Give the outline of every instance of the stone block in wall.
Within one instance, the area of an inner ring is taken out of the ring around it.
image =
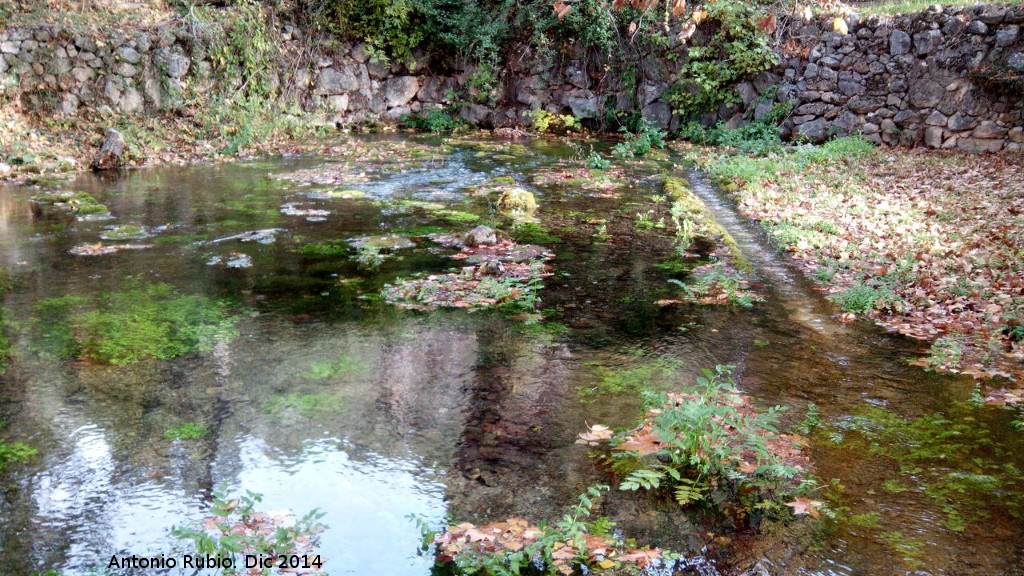
[[[920,108],[930,108],[935,106],[941,101],[945,91],[944,86],[932,80],[922,80],[909,89],[909,101],[911,105]]]
[[[995,45],[999,47],[1006,47],[1015,43],[1020,35],[1020,27],[1016,25],[1008,25],[997,30],[995,36]]]
[[[564,96],[563,103],[569,107],[573,116],[580,118],[594,118],[598,117],[600,106],[600,100],[592,91],[588,90],[577,89],[571,91]]]
[[[480,125],[486,123],[486,122],[490,116],[490,109],[479,104],[473,103],[461,107],[459,113],[461,118],[474,125]]]
[[[359,86],[355,76],[349,68],[338,69],[329,67],[321,70],[317,78],[314,93],[320,95],[327,95],[353,91],[357,90]]]
[[[972,131],[971,136],[974,138],[984,139],[1001,138],[1005,137],[1008,131],[1007,129],[998,125],[994,122],[990,120],[984,120]]]
[[[957,112],[948,119],[947,126],[950,130],[957,131],[969,130],[973,128],[978,124],[977,120],[960,112]]]
[[[936,50],[941,43],[942,35],[941,31],[937,30],[928,30],[915,34],[913,38],[915,50],[917,55],[922,56],[926,55]]]
[[[1024,73],[1024,52],[1015,52],[1010,55],[1007,59],[1006,64],[1009,68],[1015,71]]]
[[[384,84],[384,97],[388,107],[393,107],[404,106],[414,98],[419,90],[419,78],[412,76],[402,76],[388,79]]]
[[[1017,126],[1012,128],[1008,132],[1008,138],[1011,142],[1020,143],[1024,143],[1024,127]]]
[[[891,34],[889,39],[890,53],[893,56],[903,55],[909,53],[912,45],[912,40],[909,34],[901,30],[894,30]]]
[[[930,126],[925,129],[923,141],[925,145],[930,148],[941,148],[945,134],[943,128],[936,126]]]
[[[980,5],[972,8],[972,12],[976,20],[979,20],[990,26],[998,24],[1004,20],[1007,10],[1005,6],[1001,5]]]
[[[566,68],[564,74],[569,83],[573,86],[580,89],[585,89],[589,87],[589,79],[584,68],[579,65],[574,63]]]
[[[960,138],[957,143],[957,147],[970,153],[997,152],[1003,148],[1005,140],[999,139]]]
[[[643,117],[653,123],[660,128],[667,129],[670,123],[672,115],[670,107],[668,103],[661,101],[656,101],[642,108],[642,113]]]
[[[806,122],[797,126],[797,132],[804,138],[813,143],[820,143],[825,141],[828,136],[825,125],[822,120],[811,120],[813,121]]]

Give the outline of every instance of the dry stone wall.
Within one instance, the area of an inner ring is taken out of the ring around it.
[[[821,141],[832,135],[860,134],[879,143],[981,151],[1020,150],[1024,143],[1024,8],[988,5],[962,9],[930,9],[919,14],[893,18],[850,18],[849,34],[834,32],[831,19],[789,22],[779,35],[781,63],[776,70],[736,86],[742,103],[705,116],[704,122],[726,121],[734,126],[762,116],[780,102],[792,102],[793,112],[782,127],[785,136]],[[429,54],[419,54],[411,63],[375,63],[362,45],[334,42],[328,50],[306,42],[299,29],[285,24],[277,33],[282,56],[271,74],[271,89],[284,109],[296,106],[339,124],[397,120],[406,114],[458,104],[460,116],[475,124],[494,126],[530,123],[524,112],[538,107],[596,121],[612,110],[633,107],[664,128],[676,128],[680,122],[664,95],[675,74],[674,62],[656,61],[645,67],[630,94],[624,93],[614,70],[590,71],[583,63],[570,61],[524,69],[487,94],[473,86],[474,69],[442,73]],[[202,43],[184,26],[168,24],[147,29],[90,35],[50,26],[0,30],[0,105],[45,114],[135,114],[180,106],[184,95],[230,93],[244,82],[218,72]]]
[[[997,5],[987,5],[968,8],[933,8],[919,14],[887,20],[874,17],[853,23],[847,36],[833,31],[831,20],[790,27],[783,43],[782,77],[777,99],[794,103],[794,112],[784,129],[818,142],[833,133],[846,135],[858,132],[879,143],[927,146],[933,148],[958,148],[973,152],[1023,149],[1024,138],[1024,9]]]

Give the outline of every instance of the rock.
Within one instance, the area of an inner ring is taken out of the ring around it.
[[[105,137],[99,152],[91,164],[93,170],[96,171],[119,169],[123,164],[124,142],[123,135],[117,130],[112,128],[108,128],[105,133]]]
[[[977,120],[958,111],[951,116],[950,117],[947,123],[947,127],[952,131],[960,131],[972,129],[978,124]]]
[[[1024,52],[1015,52],[1010,55],[1007,59],[1006,64],[1009,68],[1015,71],[1024,73]]]
[[[11,173],[12,169],[10,165],[0,161],[0,178],[6,177]]]
[[[866,135],[877,134],[880,128],[877,124],[871,123],[865,123],[862,130],[863,134]]]
[[[843,136],[854,134],[856,131],[857,117],[849,111],[842,111],[832,123],[832,130],[836,133]]]
[[[565,104],[570,107],[572,115],[578,118],[594,118],[598,116],[599,106],[599,99],[588,90],[586,91],[578,91],[580,94],[570,96],[565,99]]]
[[[137,74],[137,68],[131,64],[123,62],[119,62],[113,66],[113,72],[119,76],[128,77],[132,77]]]
[[[745,107],[748,106],[758,98],[758,94],[751,82],[742,82],[736,85],[736,90],[739,95],[741,101]]]
[[[998,30],[995,35],[995,45],[1001,47],[1011,46],[1017,39],[1019,35],[1019,26],[1015,25],[1010,25]]]
[[[942,35],[941,31],[937,30],[928,30],[914,35],[914,43],[917,55],[925,55],[935,50],[939,45],[941,41]]]
[[[908,54],[911,48],[912,40],[909,34],[901,30],[895,30],[890,36],[889,45],[890,43],[890,54],[893,56]]]
[[[359,43],[351,50],[351,55],[357,62],[361,63],[365,63],[369,59],[369,55],[366,50],[365,44]]]
[[[655,124],[658,127],[664,129],[668,128],[671,118],[671,110],[668,103],[659,101],[648,105],[643,108],[642,113],[643,117]]]
[[[812,143],[820,143],[825,141],[827,137],[825,126],[821,120],[814,120],[800,125],[797,129],[799,134]]]
[[[462,106],[459,111],[459,114],[461,118],[474,125],[481,125],[486,123],[490,116],[490,109],[479,104],[474,103],[467,106]]]
[[[966,30],[969,34],[982,35],[987,34],[988,30],[988,26],[983,22],[979,20],[974,20],[968,24]]]
[[[911,105],[920,108],[931,108],[938,104],[941,100],[945,92],[944,87],[935,81],[929,80],[925,80],[915,84],[909,92],[909,100]]]
[[[479,267],[479,274],[485,276],[500,276],[505,273],[506,269],[504,265],[500,260],[493,259],[483,262]]]
[[[983,5],[975,7],[976,18],[989,25],[993,25],[1001,23],[1004,19],[1006,14],[1006,6],[996,5]]]
[[[92,68],[74,67],[70,72],[71,76],[79,83],[84,83],[93,78],[95,74]]]
[[[72,114],[77,111],[80,104],[79,100],[75,94],[67,93],[58,106],[58,111],[63,114]]]
[[[957,147],[969,153],[997,152],[1003,148],[1004,141],[1000,139],[989,139],[967,138],[962,138],[957,142]]]
[[[577,88],[584,89],[588,88],[589,80],[585,71],[582,69],[574,65],[570,65],[565,72],[566,77],[570,83]]]
[[[130,64],[138,64],[141,60],[141,56],[135,49],[128,46],[122,46],[116,50],[115,55],[121,60]]]
[[[803,77],[806,79],[813,79],[817,77],[819,72],[819,65],[816,63],[808,63],[805,69]]]
[[[127,113],[138,113],[143,111],[144,107],[144,97],[132,86],[128,86],[123,93],[119,105],[120,109]]]
[[[347,68],[339,70],[335,68],[325,68],[319,74],[314,92],[319,95],[327,95],[353,91],[358,89],[358,81],[353,73]]]
[[[940,148],[943,141],[944,132],[942,128],[937,126],[931,126],[926,128],[924,134],[924,144],[930,148]]]
[[[481,225],[476,227],[469,232],[464,239],[464,244],[468,247],[472,247],[493,245],[497,243],[497,236],[495,230],[490,227]]]
[[[384,83],[384,97],[388,107],[395,107],[404,106],[415,97],[419,89],[419,82],[418,78],[411,76],[402,76],[389,79]]]
[[[1024,127],[1018,127],[1013,128],[1009,130],[1008,135],[1009,140],[1015,143],[1024,143]]]
[[[924,122],[930,126],[944,126],[947,124],[948,118],[941,113],[937,111],[933,111]]]
[[[865,86],[860,83],[848,81],[840,81],[838,85],[840,92],[847,96],[854,96],[864,94],[866,90]]]
[[[988,120],[983,120],[973,131],[971,135],[974,138],[988,139],[993,138],[1003,138],[1007,133],[1007,129],[999,126],[995,122]]]
[[[534,195],[530,192],[522,188],[514,187],[503,192],[499,197],[497,203],[499,210],[511,212],[525,213],[529,214],[535,212],[537,208],[537,204]]]
[[[173,79],[179,79],[185,76],[187,73],[191,64],[191,59],[187,56],[180,54],[171,53],[165,58],[166,72],[167,76]]]
[[[20,42],[12,41],[5,41],[0,43],[0,53],[10,54],[15,55],[19,54],[20,50]]]

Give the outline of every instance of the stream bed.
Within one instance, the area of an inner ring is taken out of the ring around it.
[[[591,424],[630,427],[642,414],[642,398],[615,382],[644,382],[663,391],[690,386],[702,369],[731,364],[737,384],[763,408],[783,404],[783,427],[798,425],[813,404],[822,423],[809,448],[817,475],[828,484],[830,516],[757,532],[723,533],[695,516],[613,490],[599,510],[641,544],[670,548],[689,557],[682,574],[973,575],[1024,574],[1024,433],[1013,426],[1014,412],[976,402],[975,382],[908,366],[926,347],[859,322],[840,323],[835,308],[720,192],[668,155],[605,171],[586,170],[589,151],[607,152],[609,144],[539,139],[515,144],[488,140],[379,136],[338,142],[330,152],[208,166],[147,169],[116,175],[83,174],[70,182],[0,188],[0,264],[11,279],[2,307],[13,357],[0,379],[0,441],[30,445],[38,453],[0,469],[0,574],[129,574],[106,568],[111,555],[171,555],[179,544],[168,530],[203,519],[215,490],[259,492],[263,509],[322,510],[327,526],[319,547],[327,574],[430,575],[433,559],[416,554],[422,537],[410,514],[440,527],[447,518],[483,523],[512,516],[555,521],[589,484],[614,482],[575,440]],[[524,244],[538,245],[553,256],[531,314],[451,308],[406,309],[380,296],[390,283],[461,269],[438,235],[463,233],[483,223]],[[670,281],[688,275],[671,233],[661,175],[683,177],[734,241],[763,300],[750,306],[660,305],[680,292]],[[499,212],[487,187],[499,176],[534,193],[540,207],[532,217],[511,218]],[[87,215],[41,209],[29,199],[57,191],[86,192],[110,213]],[[168,326],[199,319],[186,340],[168,339]]]

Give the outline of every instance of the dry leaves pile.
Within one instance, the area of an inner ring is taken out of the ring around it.
[[[490,523],[479,527],[468,522],[449,527],[446,531],[435,537],[434,542],[437,548],[437,561],[442,562],[455,562],[460,554],[491,555],[519,552],[539,542],[544,536],[543,530],[522,518],[511,518],[505,521]],[[558,572],[567,576],[575,573],[576,565],[586,565],[592,574],[600,574],[605,570],[611,570],[627,564],[642,568],[663,556],[660,549],[627,549],[606,538],[585,533],[578,543],[554,542],[551,552],[552,563]]]
[[[1019,380],[1024,374],[1024,225],[1024,157],[1019,155],[977,156],[938,152],[880,151],[871,157],[841,165],[837,163],[782,170],[755,186],[741,186],[736,194],[745,213],[773,228],[790,226],[803,231],[787,246],[804,271],[834,270],[827,289],[835,295],[857,284],[884,280],[899,303],[887,310],[871,312],[873,319],[887,328],[917,339],[932,340],[945,335],[964,335],[964,353],[950,369],[978,377],[1003,376]]]
[[[583,190],[590,190],[607,191],[622,187],[627,181],[624,169],[618,168],[613,168],[606,170],[593,170],[586,168],[573,168],[557,165],[548,169],[544,169],[534,172],[532,179],[535,184],[541,186],[576,184]]]

